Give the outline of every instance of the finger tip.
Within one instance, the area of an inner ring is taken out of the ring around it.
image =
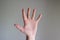
[[[40,13],[41,18],[42,17],[42,13]]]
[[[13,25],[16,26],[16,24]]]
[[[31,8],[28,8],[29,11]]]
[[[21,9],[24,10],[24,8]]]
[[[36,8],[33,9],[36,11]]]

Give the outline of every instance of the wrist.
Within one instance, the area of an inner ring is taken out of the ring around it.
[[[35,40],[35,36],[26,36],[26,40]]]

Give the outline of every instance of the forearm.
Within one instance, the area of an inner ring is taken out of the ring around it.
[[[35,40],[35,36],[26,36],[26,40]]]

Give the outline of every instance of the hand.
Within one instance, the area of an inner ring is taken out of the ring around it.
[[[20,30],[22,32],[29,36],[35,36],[37,31],[37,27],[38,23],[42,16],[42,15],[41,13],[35,21],[34,17],[35,18],[36,9],[33,9],[32,16],[31,18],[30,15],[30,9],[29,7],[27,11],[27,15],[26,17],[25,11],[26,10],[22,9],[22,15],[24,23],[24,26],[23,27],[18,24],[14,24],[15,27],[16,25],[16,28]]]

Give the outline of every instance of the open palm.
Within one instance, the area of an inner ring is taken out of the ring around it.
[[[24,26],[23,27],[18,24],[14,24],[15,27],[16,25],[16,28],[20,30],[22,32],[29,36],[36,35],[37,30],[37,26],[39,21],[41,18],[42,14],[40,14],[36,20],[34,19],[36,11],[36,9],[33,9],[32,16],[31,18],[30,15],[30,9],[29,7],[27,11],[27,15],[26,17],[25,11],[26,10],[22,9],[22,15],[24,23]]]

